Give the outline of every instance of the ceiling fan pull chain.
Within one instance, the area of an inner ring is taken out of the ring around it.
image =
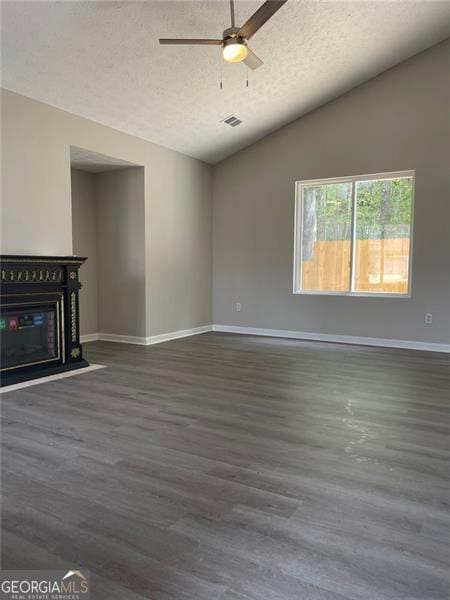
[[[249,70],[247,65],[246,68],[246,87],[249,88]]]
[[[220,89],[223,89],[223,65],[222,56],[220,56],[220,80],[219,85]]]

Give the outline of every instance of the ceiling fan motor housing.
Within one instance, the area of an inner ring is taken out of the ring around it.
[[[227,41],[231,40],[235,42],[238,41],[236,42],[244,44],[246,43],[244,39],[238,35],[239,29],[238,27],[231,27],[226,29],[223,31],[223,35],[224,45]]]

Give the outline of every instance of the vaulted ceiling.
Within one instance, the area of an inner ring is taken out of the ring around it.
[[[196,1],[162,0],[142,2],[79,1],[75,2],[2,2],[2,86],[10,90],[212,163],[216,162],[303,114],[422,50],[446,38],[450,33],[450,3],[437,1],[367,0],[349,1],[289,0],[251,40],[251,47],[264,62],[264,66],[249,74],[249,87],[246,87],[246,68],[241,64],[226,64],[221,58],[220,47],[190,46],[169,47],[158,45],[158,37],[220,37],[223,30],[229,26],[229,6],[224,0]],[[261,5],[263,1],[236,1],[236,21],[240,25]],[[221,121],[232,113],[243,123],[233,129]],[[222,70],[223,88],[218,88]]]

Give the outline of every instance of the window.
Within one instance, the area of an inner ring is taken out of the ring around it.
[[[294,293],[318,294],[406,296],[410,295],[411,247],[414,186],[414,171],[297,182],[296,187],[295,246],[294,267]]]

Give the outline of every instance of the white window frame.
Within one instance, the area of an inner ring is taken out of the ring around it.
[[[412,298],[412,272],[414,217],[415,181],[415,169],[402,171],[331,178],[299,181],[295,182],[295,204],[294,249],[293,294],[304,295],[337,296],[396,298]],[[373,181],[400,178],[412,178],[411,217],[409,247],[408,280],[408,292],[404,294],[385,292],[360,292],[352,291],[354,280],[355,242],[354,244],[356,225],[356,182],[365,181]],[[302,223],[304,192],[305,188],[337,183],[352,183],[352,228],[350,260],[350,291],[301,290],[302,248]]]

